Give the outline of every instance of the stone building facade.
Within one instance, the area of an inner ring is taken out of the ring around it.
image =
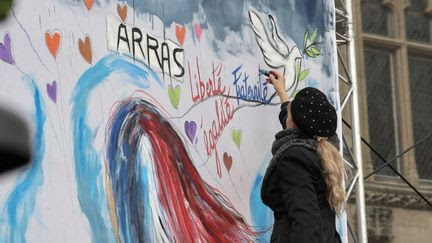
[[[357,63],[360,105],[361,129],[362,137],[386,159],[390,160],[428,135],[432,133],[432,0],[353,0]],[[423,201],[405,182],[389,169],[385,168],[365,181],[365,185],[368,238],[369,242],[415,243],[432,242],[432,208]],[[390,164],[432,203],[432,137]],[[384,162],[367,147],[362,145],[364,174],[367,175]],[[348,216],[352,230],[356,230],[354,196],[348,205]],[[344,110],[343,117],[348,117],[349,110]],[[349,129],[344,125],[344,133],[349,134]],[[351,237],[349,242],[356,242]],[[341,87],[342,93],[345,87]]]

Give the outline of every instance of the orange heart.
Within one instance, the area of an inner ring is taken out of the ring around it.
[[[90,10],[92,8],[94,1],[95,0],[83,0],[84,3],[87,9]]]
[[[176,25],[176,35],[177,39],[181,45],[183,45],[185,37],[186,32],[186,28],[183,26]]]
[[[123,23],[124,22],[125,22],[127,15],[127,7],[126,3],[123,3],[123,5],[120,5],[118,2],[117,6],[117,10],[118,14],[120,17]]]
[[[223,159],[226,169],[227,167],[228,172],[229,172],[232,166],[233,160],[232,161],[232,156],[229,155],[225,152],[223,155]]]
[[[82,41],[81,37],[79,40],[78,47],[79,45],[79,50],[84,59],[90,64],[92,64],[92,55],[91,44],[89,36],[88,35],[85,37],[85,41]]]
[[[50,52],[56,60],[56,58],[60,46],[61,36],[61,35],[58,30],[55,30],[53,35],[51,32],[47,30],[45,34],[45,38],[46,44]]]

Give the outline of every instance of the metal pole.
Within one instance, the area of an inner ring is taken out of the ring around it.
[[[362,243],[367,243],[367,235],[366,216],[365,203],[363,165],[362,161],[361,144],[360,123],[359,114],[360,116],[359,107],[357,77],[356,55],[354,34],[353,11],[353,6],[352,4],[353,0],[345,0],[347,13],[348,43],[348,53],[350,74],[352,81],[352,96],[351,107],[352,129],[353,151],[358,170],[358,175],[356,196],[357,216],[357,229],[358,241]]]

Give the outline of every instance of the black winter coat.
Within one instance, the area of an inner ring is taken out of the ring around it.
[[[284,149],[277,154],[276,151],[272,151],[276,160],[271,162],[264,178],[262,189],[262,199],[265,204],[273,210],[275,221],[273,230],[270,242],[299,243],[336,243],[341,242],[340,237],[336,230],[335,223],[335,212],[331,210],[328,202],[326,199],[326,184],[322,173],[323,169],[320,158],[316,151],[316,142],[314,145],[314,140],[301,133],[298,129],[293,129],[294,134],[288,129],[279,133],[288,131],[288,135],[292,137],[288,141],[292,144]],[[285,134],[279,135],[280,136],[287,136]]]

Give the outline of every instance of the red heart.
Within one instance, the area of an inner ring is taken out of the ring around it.
[[[84,59],[90,64],[92,63],[92,52],[90,39],[88,35],[85,37],[85,41],[82,41],[81,37],[79,40],[78,47],[79,45],[79,50]]]
[[[226,167],[228,171],[229,172],[232,166],[233,160],[232,161],[232,156],[229,155],[225,152],[223,155],[223,160]]]
[[[186,28],[183,26],[176,25],[176,35],[177,39],[181,45],[183,45],[185,37],[186,32]]]
[[[87,9],[90,10],[92,8],[94,1],[95,0],[83,0],[84,3]]]
[[[53,35],[50,31],[47,30],[45,34],[45,38],[46,44],[50,52],[53,56],[55,58],[56,58],[60,46],[61,36],[61,35],[58,30],[55,30]]]
[[[123,23],[124,22],[125,22],[127,15],[127,7],[126,3],[123,3],[123,5],[117,4],[117,10],[118,14],[120,17]]]

